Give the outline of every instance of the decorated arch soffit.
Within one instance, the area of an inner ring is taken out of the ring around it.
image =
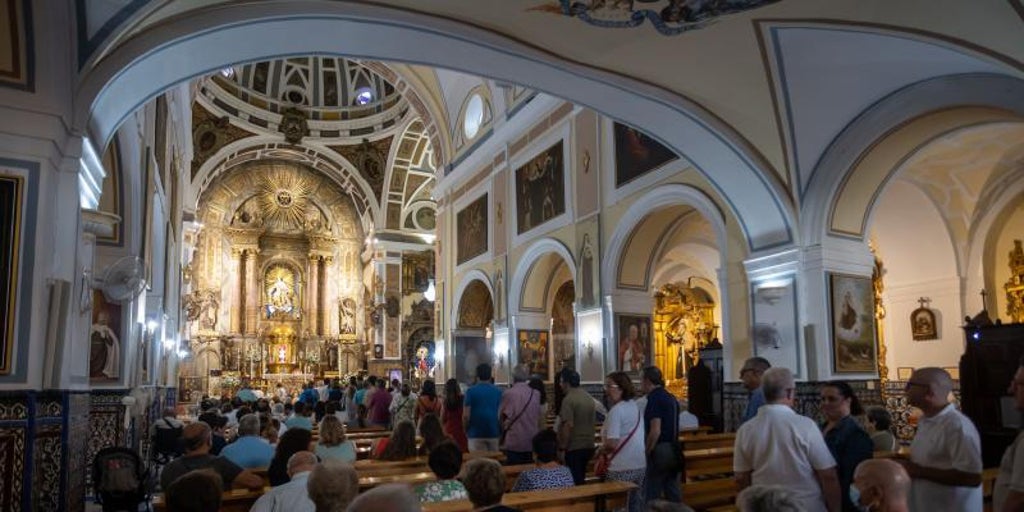
[[[358,63],[343,58],[311,57],[257,62],[231,67],[199,81],[193,119],[195,157],[192,168],[192,203],[221,174],[242,163],[263,159],[294,161],[323,172],[350,195],[362,219],[364,230],[433,232],[436,206],[431,196],[438,160],[429,131],[432,124],[417,115],[401,92],[376,71],[389,69],[379,63]],[[291,140],[283,133],[288,110],[299,112],[305,125]]]
[[[264,160],[244,164],[217,179],[202,195],[198,217],[207,228],[221,228],[252,233],[289,233],[302,232],[308,235],[362,241],[363,231],[349,196],[328,178],[300,163],[280,160]]]

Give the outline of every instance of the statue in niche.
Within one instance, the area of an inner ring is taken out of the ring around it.
[[[283,310],[290,310],[292,307],[293,295],[288,286],[280,276],[271,286],[269,289],[270,304],[273,308]]]
[[[203,313],[200,322],[201,329],[206,330],[215,331],[217,327],[217,323],[219,314],[219,305],[220,299],[218,290],[212,289],[208,289],[204,295],[203,300]]]
[[[355,334],[356,324],[355,319],[357,304],[352,298],[345,298],[339,302],[339,328],[340,334]]]
[[[495,275],[495,311],[495,317],[498,319],[503,319],[504,317],[502,314],[503,295],[502,291],[503,285],[503,276],[501,270],[498,270]]]
[[[593,251],[589,235],[590,234],[586,234],[583,241],[581,271],[582,294],[581,301],[584,306],[595,306],[593,279]]]

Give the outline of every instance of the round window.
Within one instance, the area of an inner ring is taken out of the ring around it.
[[[479,131],[484,119],[484,102],[482,97],[478,94],[474,94],[470,99],[467,104],[464,116],[463,125],[464,133],[467,139],[471,139],[475,137]]]
[[[374,95],[372,90],[368,87],[362,87],[356,90],[355,103],[360,106],[370,104],[374,99]]]

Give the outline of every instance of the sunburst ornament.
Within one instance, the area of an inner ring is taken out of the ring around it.
[[[310,197],[315,189],[315,185],[310,178],[295,172],[283,170],[275,170],[258,176],[256,185],[259,191],[259,205],[265,216],[266,220],[273,224],[299,227],[303,225],[304,216],[307,208],[311,207]]]

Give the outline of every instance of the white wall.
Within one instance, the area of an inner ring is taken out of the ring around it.
[[[956,261],[950,237],[941,216],[935,206],[921,190],[908,182],[895,180],[886,188],[872,213],[870,231],[885,268],[883,302],[887,311],[883,326],[887,352],[886,362],[890,378],[896,378],[898,367],[922,367],[927,366],[956,367],[963,350],[963,336],[960,327],[963,318]],[[938,340],[914,341],[911,334],[910,313],[919,306],[917,299],[921,297],[931,298],[932,302],[928,305],[937,315]]]

